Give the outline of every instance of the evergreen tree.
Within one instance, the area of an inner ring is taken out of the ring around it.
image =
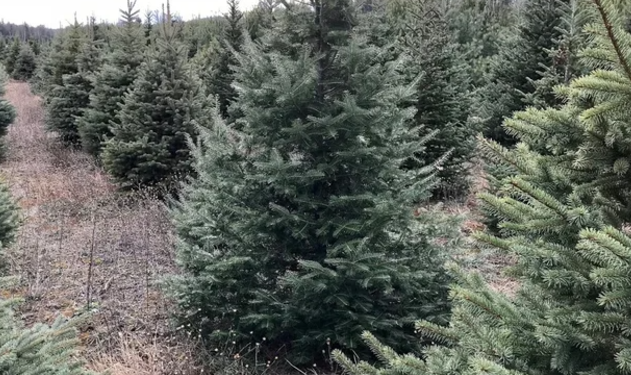
[[[154,24],[154,13],[151,11],[147,11],[145,14],[145,21],[143,25],[144,35],[146,42],[147,47],[151,44]],[[123,12],[124,14],[124,21],[127,25],[128,19],[127,15],[131,12],[134,6],[128,2],[128,9],[127,13]]]
[[[138,77],[129,92],[125,95],[124,102],[116,123],[111,128],[113,135],[104,145],[102,158],[106,171],[125,189],[159,185],[170,190],[177,178],[189,173],[190,169],[189,151],[187,138],[195,133],[193,122],[201,113],[201,107],[203,103],[203,87],[193,72],[188,69],[187,63],[186,46],[178,40],[175,27],[171,26],[170,17],[167,12],[167,21],[161,24],[162,29],[154,50],[149,52],[140,68]]]
[[[67,39],[68,51],[76,51],[74,65],[75,72],[62,75],[61,84],[55,84],[48,95],[47,116],[47,125],[49,130],[57,132],[62,142],[68,145],[75,145],[79,143],[80,139],[78,127],[78,120],[83,114],[89,103],[90,93],[94,86],[94,80],[93,73],[99,64],[99,50],[91,33],[87,37],[76,21]],[[64,53],[62,59],[69,58]],[[70,69],[70,64],[66,66]]]
[[[28,43],[35,56],[38,56],[41,52],[41,43],[40,41],[35,39],[31,39]]]
[[[6,39],[5,40],[4,36],[0,35],[0,62],[4,63],[5,60],[8,52],[8,47]]]
[[[595,69],[591,74],[572,81],[569,88],[558,88],[568,102],[559,108],[532,109],[516,114],[505,126],[520,139],[515,149],[509,150],[493,142],[486,142],[488,152],[494,154],[497,160],[511,165],[517,173],[506,181],[504,196],[483,195],[482,199],[501,218],[500,227],[506,236],[501,239],[485,233],[477,234],[478,240],[514,256],[517,262],[510,273],[520,281],[520,287],[513,298],[491,290],[480,275],[459,272],[459,281],[452,291],[454,309],[449,327],[438,327],[424,321],[416,326],[423,336],[441,344],[426,351],[424,360],[411,355],[400,356],[367,333],[363,336],[386,365],[384,369],[376,369],[366,363],[352,364],[338,352],[335,357],[353,374],[616,374],[628,374],[631,368],[631,343],[628,338],[630,311],[628,274],[631,270],[631,239],[627,224],[631,218],[630,169],[631,154],[627,145],[631,124],[627,115],[631,82],[631,34],[628,30],[628,3],[620,0],[591,0],[596,18],[589,28],[594,45],[583,52],[583,63]]]
[[[515,139],[503,130],[502,125],[505,118],[511,116],[514,112],[522,110],[526,107],[527,103],[525,96],[535,91],[534,81],[540,78],[541,66],[548,67],[553,66],[552,56],[547,52],[555,47],[555,41],[560,38],[559,30],[562,6],[570,0],[557,1],[543,0],[525,0],[522,11],[524,19],[514,32],[505,34],[498,55],[492,60],[490,70],[485,79],[487,83],[479,93],[476,115],[485,120],[485,128],[484,135],[504,145],[510,145],[515,143]]]
[[[556,29],[558,38],[552,40],[552,47],[545,51],[552,65],[540,65],[541,71],[538,71],[538,79],[529,79],[529,83],[533,91],[523,96],[524,105],[528,104],[541,108],[547,105],[554,106],[562,104],[563,99],[554,92],[554,87],[561,85],[567,86],[573,79],[588,72],[587,67],[578,59],[579,51],[587,45],[587,38],[583,30],[589,15],[589,8],[579,6],[580,0],[557,0],[557,8],[560,14],[559,25]],[[491,159],[486,162],[486,178],[491,191],[499,192],[505,178],[512,176],[516,172],[512,166],[498,163]],[[497,226],[498,222],[492,211],[486,214],[485,224],[498,235],[499,233]],[[533,143],[529,146],[543,153],[548,152],[545,142]],[[503,128],[502,132],[511,135],[511,128]]]
[[[574,79],[588,72],[586,67],[581,62],[578,56],[580,51],[587,45],[588,41],[584,29],[589,17],[589,9],[580,5],[580,0],[557,0],[560,17],[559,23],[557,27],[558,37],[554,39],[552,47],[546,50],[551,65],[543,66],[537,78],[532,80],[534,91],[526,96],[525,103],[541,108],[549,105],[562,104],[554,91],[554,88],[559,85],[567,85]]]
[[[5,68],[7,73],[11,74],[15,68],[15,65],[20,52],[21,44],[19,38],[15,37],[8,50],[7,56],[4,61]]]
[[[52,72],[52,68],[51,64],[50,57],[51,52],[55,46],[56,40],[50,45],[44,46],[37,57],[36,64],[36,68],[33,76],[30,83],[31,89],[33,93],[41,95],[43,94],[48,83],[49,83]]]
[[[11,74],[14,79],[23,81],[27,81],[31,79],[36,69],[36,56],[31,47],[28,43],[24,43],[21,48],[18,56],[15,62],[14,68]]]
[[[441,234],[449,238],[449,227],[442,224],[437,215],[422,214],[414,221],[413,205],[427,200],[435,181],[432,167],[404,170],[401,165],[424,145],[417,129],[411,127],[415,89],[398,70],[401,61],[387,61],[382,49],[368,43],[363,34],[351,32],[355,16],[349,0],[315,1],[312,10],[296,6],[285,13],[283,22],[311,17],[309,24],[295,27],[313,31],[310,45],[302,46],[302,54],[285,54],[266,45],[247,42],[238,57],[235,85],[238,95],[234,105],[243,115],[238,130],[227,126],[217,113],[213,126],[201,130],[200,143],[193,150],[197,178],[184,188],[183,199],[175,213],[180,242],[178,259],[186,274],[171,280],[172,292],[183,310],[185,323],[196,329],[236,341],[265,337],[271,346],[286,344],[296,362],[307,363],[320,356],[327,345],[356,351],[361,330],[372,329],[389,344],[408,349],[414,334],[412,324],[420,315],[440,324],[448,308],[442,252],[434,240]],[[291,12],[305,12],[302,17]]]
[[[230,67],[236,63],[234,53],[239,51],[243,42],[243,28],[242,21],[243,15],[239,10],[239,5],[238,0],[228,0],[229,12],[224,16],[228,25],[224,32],[217,58],[214,62],[210,75],[205,83],[210,93],[219,97],[220,109],[223,116],[228,116],[228,107],[235,97],[235,92],[231,85],[235,76]]]
[[[119,122],[118,114],[125,94],[137,77],[139,67],[142,62],[145,45],[141,28],[136,21],[139,12],[135,8],[136,1],[127,1],[127,10],[120,10],[122,26],[116,29],[113,41],[113,50],[96,76],[94,85],[89,104],[82,119],[79,120],[78,125],[83,149],[94,156],[99,156],[104,141],[112,136],[110,128],[114,123]]]
[[[9,125],[13,123],[16,117],[16,112],[14,107],[6,100],[2,98],[5,93],[5,86],[8,76],[5,72],[2,66],[0,64],[0,137],[1,137],[7,134]],[[4,155],[5,151],[4,145],[0,140],[0,158]],[[0,218],[0,231],[2,231],[2,225],[5,221]],[[3,237],[2,239],[0,235],[0,243],[2,243]]]
[[[432,140],[428,142],[425,149],[417,153],[417,157],[426,165],[439,161],[449,154],[449,158],[442,163],[442,168],[439,174],[441,181],[438,192],[444,196],[460,196],[466,193],[467,164],[472,160],[475,144],[475,134],[480,130],[468,122],[469,100],[470,95],[466,69],[461,61],[451,32],[448,27],[447,15],[441,3],[436,1],[414,0],[416,1],[394,1],[391,5],[393,16],[392,22],[396,25],[401,52],[410,57],[413,63],[406,69],[413,80],[418,77],[417,110],[415,120],[416,126],[422,126],[425,133],[432,132],[436,133]]]

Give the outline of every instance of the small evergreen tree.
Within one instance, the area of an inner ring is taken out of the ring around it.
[[[21,44],[19,38],[15,37],[8,50],[8,52],[5,58],[4,63],[6,71],[9,75],[12,73],[15,68],[15,65],[20,52]]]
[[[36,68],[34,75],[30,83],[32,92],[36,94],[41,95],[46,99],[45,93],[49,87],[49,85],[52,80],[52,65],[50,56],[55,48],[57,48],[60,43],[60,38],[55,38],[50,45],[45,46],[37,57]]]
[[[16,117],[16,112],[14,107],[6,100],[2,98],[5,93],[5,86],[8,76],[5,72],[2,66],[0,64],[0,137],[3,137],[7,133],[9,125],[13,123]],[[4,155],[5,151],[4,143],[0,142],[0,158]],[[2,229],[2,225],[5,221],[0,218],[0,232]],[[3,243],[1,236],[0,237],[0,243]]]
[[[235,86],[238,96],[233,106],[243,113],[238,130],[228,127],[216,114],[213,126],[201,130],[200,143],[194,150],[196,178],[183,192],[184,199],[175,213],[180,241],[178,260],[187,273],[169,284],[183,311],[185,325],[237,341],[263,337],[272,345],[286,345],[295,361],[305,364],[320,356],[327,345],[355,351],[361,331],[373,327],[381,339],[396,347],[408,349],[414,335],[412,323],[420,315],[440,324],[448,308],[446,297],[446,276],[442,271],[443,255],[433,239],[448,231],[435,216],[422,214],[417,222],[412,215],[413,205],[427,199],[435,181],[431,167],[412,170],[401,169],[402,164],[424,145],[417,129],[410,127],[415,89],[398,70],[401,61],[387,62],[382,50],[351,31],[355,14],[349,0],[315,0],[312,10],[296,6],[283,15],[283,22],[313,18],[305,25],[296,25],[296,29],[312,30],[311,45],[303,46],[301,54],[285,54],[264,44],[245,43],[243,52],[238,55]],[[284,36],[259,39],[273,41]]]
[[[167,21],[161,24],[162,29],[160,37],[156,42],[156,48],[148,53],[131,90],[125,95],[124,102],[116,123],[111,129],[113,135],[104,145],[102,158],[106,171],[125,189],[160,185],[169,188],[173,186],[176,179],[190,172],[190,160],[187,138],[195,133],[193,122],[200,115],[203,102],[203,87],[199,80],[187,66],[186,46],[177,39],[175,27],[171,26],[170,17],[167,12]]]
[[[110,128],[114,123],[119,122],[118,114],[124,99],[125,94],[137,77],[139,67],[142,62],[145,45],[141,28],[136,21],[139,12],[135,8],[136,1],[127,1],[127,9],[120,10],[122,26],[114,30],[113,50],[96,76],[93,90],[90,97],[90,102],[83,117],[79,120],[78,125],[82,146],[84,150],[96,157],[100,155],[104,141],[112,136]]]
[[[21,48],[18,56],[14,64],[14,68],[11,74],[12,78],[23,81],[27,81],[31,79],[36,69],[36,56],[31,47],[29,43],[24,43]]]

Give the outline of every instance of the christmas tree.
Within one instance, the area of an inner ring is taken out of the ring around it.
[[[6,100],[1,98],[5,95],[5,85],[7,81],[8,77],[4,70],[0,64],[0,136],[6,135],[9,125],[11,125],[15,119],[16,115],[15,108]]]
[[[162,29],[154,50],[147,53],[146,58],[139,70],[138,76],[131,89],[126,95],[117,122],[111,128],[113,135],[105,144],[102,155],[102,159],[107,172],[125,189],[153,186],[159,186],[170,190],[177,180],[190,172],[190,158],[187,138],[195,134],[194,121],[198,116],[202,116],[202,106],[204,102],[203,87],[198,77],[188,68],[185,50],[186,46],[178,40],[176,25],[172,27],[170,17],[167,11],[167,21],[161,24]]]
[[[487,152],[495,155],[497,161],[512,165],[516,174],[505,181],[503,196],[484,194],[482,199],[500,218],[504,239],[483,232],[476,235],[480,242],[512,255],[516,262],[509,272],[521,284],[513,297],[490,289],[479,274],[466,274],[454,266],[459,281],[452,289],[454,307],[449,327],[439,327],[428,322],[418,322],[417,328],[421,335],[439,344],[424,352],[424,359],[411,355],[399,355],[366,332],[364,337],[386,366],[378,370],[367,363],[354,364],[337,352],[335,357],[353,374],[628,374],[631,368],[631,344],[628,338],[629,306],[628,276],[631,263],[631,239],[627,224],[631,218],[630,203],[628,134],[631,124],[626,113],[629,102],[628,91],[631,86],[631,58],[627,3],[619,0],[591,0],[590,13],[594,14],[593,22],[588,28],[593,44],[582,52],[582,62],[595,71],[557,90],[567,102],[559,108],[531,109],[515,115],[505,126],[521,141],[511,151],[493,142],[486,142]]]
[[[75,144],[78,140],[78,135],[76,123],[76,117],[81,115],[86,101],[90,83],[85,76],[79,73],[78,58],[84,48],[86,36],[80,24],[76,21],[63,37],[62,42],[58,44],[49,56],[47,81],[44,85],[46,89],[43,93],[45,98],[46,122],[48,129],[58,133],[62,142],[66,144]]]
[[[110,128],[114,123],[118,122],[118,114],[126,92],[131,86],[137,76],[138,69],[142,61],[145,43],[141,27],[136,21],[139,12],[135,8],[136,1],[127,1],[127,9],[121,11],[121,26],[114,31],[114,38],[112,42],[113,51],[108,57],[101,69],[96,74],[94,87],[90,97],[90,102],[83,117],[79,120],[78,125],[82,146],[84,150],[93,155],[99,157],[104,141],[112,136]]]
[[[239,10],[239,4],[237,0],[228,0],[229,12],[224,16],[228,24],[221,41],[218,55],[212,67],[211,73],[205,82],[207,88],[212,95],[218,96],[222,115],[227,117],[228,113],[227,109],[229,105],[235,97],[235,93],[232,87],[233,73],[230,67],[236,63],[234,56],[234,52],[238,52],[243,42],[243,29],[242,21],[243,15]]]
[[[20,51],[15,62],[13,71],[11,73],[12,78],[23,81],[27,81],[31,79],[36,69],[36,56],[29,43],[24,43],[20,49]]]
[[[526,0],[522,6],[523,21],[516,28],[513,32],[504,34],[500,44],[499,53],[491,61],[490,70],[485,78],[486,84],[479,93],[476,115],[485,120],[485,136],[507,146],[515,143],[515,139],[504,131],[502,125],[505,118],[511,116],[514,112],[523,110],[532,98],[526,99],[527,95],[531,94],[537,89],[533,83],[541,77],[540,73],[543,67],[552,67],[554,63],[553,58],[548,51],[554,49],[556,42],[561,36],[559,30],[561,23],[563,9],[570,0]],[[554,97],[548,99],[554,101]]]
[[[469,98],[471,94],[466,70],[448,23],[448,14],[440,2],[434,1],[417,0],[413,1],[394,1],[391,5],[392,19],[399,44],[399,52],[412,60],[406,70],[412,81],[418,77],[415,124],[422,127],[424,133],[435,132],[433,139],[428,142],[425,149],[417,153],[417,158],[425,165],[439,161],[449,154],[449,158],[443,161],[439,175],[441,182],[436,193],[445,197],[463,196],[467,191],[467,164],[471,161],[475,147],[475,134],[480,130],[468,121],[468,114],[471,104]]]
[[[202,129],[199,144],[193,149],[195,173],[199,176],[187,185],[175,214],[181,246],[177,257],[186,274],[171,280],[170,287],[184,312],[184,325],[236,341],[265,338],[271,347],[286,346],[296,363],[310,363],[328,346],[358,351],[359,335],[364,329],[372,329],[390,345],[409,350],[414,335],[413,323],[420,315],[436,323],[443,322],[448,309],[442,248],[433,240],[442,235],[449,239],[450,228],[436,215],[421,213],[415,221],[413,206],[427,200],[436,181],[433,166],[408,170],[401,168],[426,142],[412,124],[416,89],[399,71],[402,61],[388,61],[382,49],[370,44],[361,33],[353,33],[354,7],[346,0],[315,1],[312,9],[296,5],[287,11],[280,22],[308,21],[292,29],[313,32],[299,54],[291,50],[280,51],[264,43],[295,37],[287,34],[262,36],[257,44],[247,41],[237,57],[234,86],[238,95],[233,105],[242,115],[235,127],[227,126],[217,111],[213,125]]]
[[[8,51],[4,61],[5,68],[7,73],[11,74],[15,68],[15,65],[20,52],[21,42],[16,36],[8,49]]]

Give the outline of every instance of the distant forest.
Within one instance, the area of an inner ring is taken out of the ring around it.
[[[5,39],[16,37],[24,41],[27,40],[39,40],[37,41],[51,40],[57,31],[56,29],[48,28],[42,25],[34,27],[27,24],[21,24],[21,25],[0,21],[0,36]]]

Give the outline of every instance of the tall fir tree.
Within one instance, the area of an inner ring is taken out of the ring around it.
[[[61,41],[51,53],[49,57],[50,66],[44,93],[46,114],[46,125],[49,130],[58,132],[61,141],[66,144],[74,144],[78,138],[75,120],[77,116],[81,115],[82,108],[78,106],[85,101],[85,88],[86,83],[79,74],[78,58],[86,41],[86,36],[82,26],[76,21],[63,36]]]
[[[228,13],[224,16],[227,22],[227,26],[221,39],[217,58],[213,62],[209,76],[205,82],[207,88],[210,94],[218,96],[222,116],[228,116],[228,107],[234,99],[236,95],[235,91],[232,87],[234,75],[230,67],[236,63],[234,52],[239,52],[243,43],[243,35],[244,27],[242,23],[243,15],[239,9],[239,4],[238,0],[228,0]]]
[[[225,124],[217,113],[213,125],[201,130],[200,142],[193,150],[197,178],[184,188],[182,201],[174,213],[179,236],[178,261],[187,274],[171,279],[170,289],[183,310],[183,320],[193,328],[237,341],[265,337],[271,347],[286,345],[294,360],[303,364],[322,357],[321,351],[329,345],[350,350],[359,349],[359,334],[370,327],[388,344],[407,349],[414,335],[412,324],[420,315],[437,323],[443,322],[448,309],[445,274],[442,270],[444,255],[434,239],[442,234],[448,239],[450,228],[435,216],[423,213],[415,221],[412,207],[428,198],[436,178],[431,167],[407,170],[400,166],[424,145],[417,129],[410,127],[415,112],[413,103],[416,90],[398,70],[402,61],[387,61],[381,49],[368,43],[361,33],[353,34],[354,6],[347,0],[317,0],[309,10],[297,5],[285,13],[280,22],[309,19],[308,25],[295,25],[295,29],[312,30],[310,43],[302,47],[302,53],[288,55],[263,43],[284,37],[262,37],[257,44],[247,41],[238,57],[235,85],[238,95],[234,105],[243,115],[238,129]]]
[[[58,133],[61,141],[68,145],[80,145],[79,122],[89,104],[90,96],[95,84],[94,71],[98,69],[101,62],[99,43],[94,38],[93,30],[89,24],[86,33],[76,22],[68,39],[73,46],[80,42],[75,59],[76,72],[62,75],[62,84],[54,86],[49,96],[51,101],[47,107],[47,128]]]
[[[14,67],[11,73],[12,78],[23,81],[29,81],[32,77],[36,69],[36,56],[29,43],[24,43],[21,48],[17,58],[15,62]]]
[[[490,289],[479,274],[468,274],[457,270],[459,281],[452,290],[454,309],[449,327],[438,327],[424,321],[416,326],[423,336],[441,344],[426,351],[423,359],[410,355],[399,355],[367,333],[363,336],[386,365],[379,370],[366,363],[353,364],[339,353],[334,355],[353,374],[601,374],[624,375],[631,371],[631,343],[628,337],[631,305],[628,278],[631,262],[631,238],[627,223],[631,220],[631,189],[629,189],[631,154],[627,145],[631,124],[627,115],[631,82],[631,34],[628,29],[629,2],[625,0],[591,0],[590,12],[594,15],[593,24],[587,26],[594,44],[583,51],[583,63],[595,70],[557,90],[568,101],[559,108],[531,109],[517,114],[505,124],[521,140],[512,151],[488,140],[486,144],[488,152],[494,154],[498,162],[509,164],[516,170],[516,175],[505,182],[505,196],[483,195],[481,199],[501,217],[500,226],[506,237],[501,239],[486,233],[477,233],[478,240],[515,257],[516,261],[510,272],[521,284],[513,297]]]
[[[187,175],[190,171],[190,161],[188,138],[195,135],[194,120],[201,117],[205,99],[201,82],[189,68],[187,62],[186,46],[178,39],[176,26],[171,26],[170,12],[166,12],[167,21],[161,24],[160,36],[156,41],[156,48],[146,54],[146,58],[139,70],[138,76],[131,89],[126,95],[116,123],[111,127],[112,137],[105,142],[102,154],[102,160],[106,170],[120,185],[123,189],[146,187],[174,188],[178,179]]]
[[[484,135],[504,145],[508,146],[515,143],[515,139],[504,131],[502,125],[505,118],[510,117],[513,113],[524,109],[527,105],[526,95],[531,94],[537,89],[532,82],[539,79],[542,66],[547,67],[553,66],[552,56],[547,52],[555,47],[555,41],[560,38],[559,28],[562,14],[562,7],[570,0],[525,0],[522,6],[523,21],[517,26],[514,32],[505,34],[500,42],[499,54],[492,59],[490,70],[485,78],[487,84],[479,91],[476,115],[484,120],[485,126]]]
[[[136,1],[128,1],[126,10],[120,10],[122,26],[116,29],[113,41],[113,51],[107,58],[103,66],[96,74],[94,88],[90,97],[90,102],[83,117],[78,123],[79,132],[83,149],[95,157],[99,156],[105,141],[113,135],[109,127],[120,121],[118,115],[126,93],[137,77],[139,68],[143,60],[145,47],[145,43],[141,27],[136,21],[139,11],[135,9]]]
[[[441,161],[441,169],[438,175],[441,179],[441,184],[437,188],[437,194],[443,197],[454,197],[463,196],[467,191],[467,164],[471,162],[475,148],[475,135],[479,130],[468,119],[471,91],[464,60],[459,54],[452,32],[449,28],[447,11],[441,2],[421,0],[409,1],[396,1],[390,4],[391,11],[399,45],[400,53],[407,55],[413,61],[406,70],[412,81],[418,77],[415,125],[421,127],[424,134],[435,132],[433,139],[428,142],[425,149],[416,153],[423,166]],[[448,153],[448,158],[443,160]]]

